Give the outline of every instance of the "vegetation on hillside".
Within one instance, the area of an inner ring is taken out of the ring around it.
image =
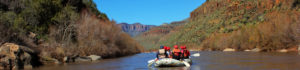
[[[299,45],[299,40],[300,18],[299,20],[300,12],[300,0],[208,0],[202,5],[193,11],[190,15],[189,22],[181,27],[179,30],[175,30],[173,33],[163,36],[164,39],[161,40],[157,43],[164,45],[171,46],[176,44],[181,45],[186,45],[191,48],[203,50],[222,50],[226,48],[233,48],[239,50],[244,50],[248,49],[259,48],[265,51],[274,51],[280,49],[287,49],[295,47]]]
[[[85,56],[93,54],[102,56],[103,58],[122,56],[137,53],[142,51],[141,46],[115,26],[115,22],[109,21],[106,15],[97,10],[96,6],[92,0],[1,0],[0,3],[0,41],[0,45],[8,42],[15,43],[35,49],[39,52],[41,57],[50,57],[62,60],[63,57],[68,56],[75,56],[73,55]]]

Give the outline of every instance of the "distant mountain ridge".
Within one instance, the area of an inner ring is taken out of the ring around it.
[[[121,28],[123,32],[126,32],[128,34],[132,37],[139,35],[139,34],[147,31],[154,27],[157,27],[154,25],[145,25],[138,23],[131,24],[125,23],[121,23],[116,25]]]
[[[170,23],[166,23],[156,27],[150,29],[149,31],[145,32],[142,33],[135,37],[133,38],[137,41],[148,50],[154,50],[159,48],[157,47],[154,46],[159,46],[162,44],[158,43],[162,40],[163,40],[167,39],[164,37],[167,37],[171,35],[175,32],[180,30],[181,26],[182,26],[187,23],[188,23],[188,22],[187,18],[186,20],[172,22]]]

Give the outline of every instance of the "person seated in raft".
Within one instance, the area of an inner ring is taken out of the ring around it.
[[[166,46],[165,45],[166,55],[167,53],[167,58],[172,58],[171,55],[170,47]]]
[[[173,48],[172,55],[173,55],[172,58],[175,59],[180,60],[181,56],[181,54],[180,50],[179,50],[177,45],[174,45],[174,50]]]
[[[183,59],[188,59],[190,55],[190,53],[186,48],[186,46],[182,46],[181,49],[182,56],[181,54],[182,58]]]
[[[167,56],[167,54],[165,50],[164,46],[160,46],[160,48],[157,53],[156,57],[157,59],[156,60],[163,58],[166,58]]]

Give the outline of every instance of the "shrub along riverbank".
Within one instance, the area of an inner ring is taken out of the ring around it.
[[[30,65],[34,65],[48,64],[42,62],[54,61],[58,61],[63,62],[65,57],[83,57],[91,55],[97,55],[103,58],[107,58],[118,57],[122,56],[129,55],[141,52],[143,48],[126,34],[122,32],[119,28],[115,26],[115,22],[109,21],[106,15],[97,10],[96,6],[92,0],[1,0],[0,3],[0,30],[0,45],[4,46],[5,43],[13,43],[16,45],[23,46],[27,48],[32,50],[34,52],[30,52],[24,51],[29,54],[30,54],[32,58],[29,62]],[[8,62],[5,60],[2,61],[7,55],[13,55],[11,54],[2,54],[1,61],[1,63]],[[18,68],[23,68],[23,63],[17,64]],[[42,64],[32,63],[34,62],[39,62]],[[9,59],[14,60],[14,58],[6,58]],[[16,56],[18,58],[22,56]],[[20,60],[16,60],[18,62]],[[5,68],[7,67],[1,66]]]

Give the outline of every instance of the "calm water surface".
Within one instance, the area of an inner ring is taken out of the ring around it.
[[[147,65],[147,61],[151,59],[155,58],[155,53],[142,53],[131,56],[124,57],[120,58],[110,59],[105,59],[97,62],[87,63],[74,63],[68,64],[54,65],[48,66],[50,65],[40,67],[34,69],[39,70],[150,70],[202,70],[300,70],[300,55],[296,53],[268,53],[246,52],[192,52],[192,54],[195,53],[201,53],[200,57],[192,57],[193,63],[190,68],[183,67],[153,68],[155,67],[148,68]]]

